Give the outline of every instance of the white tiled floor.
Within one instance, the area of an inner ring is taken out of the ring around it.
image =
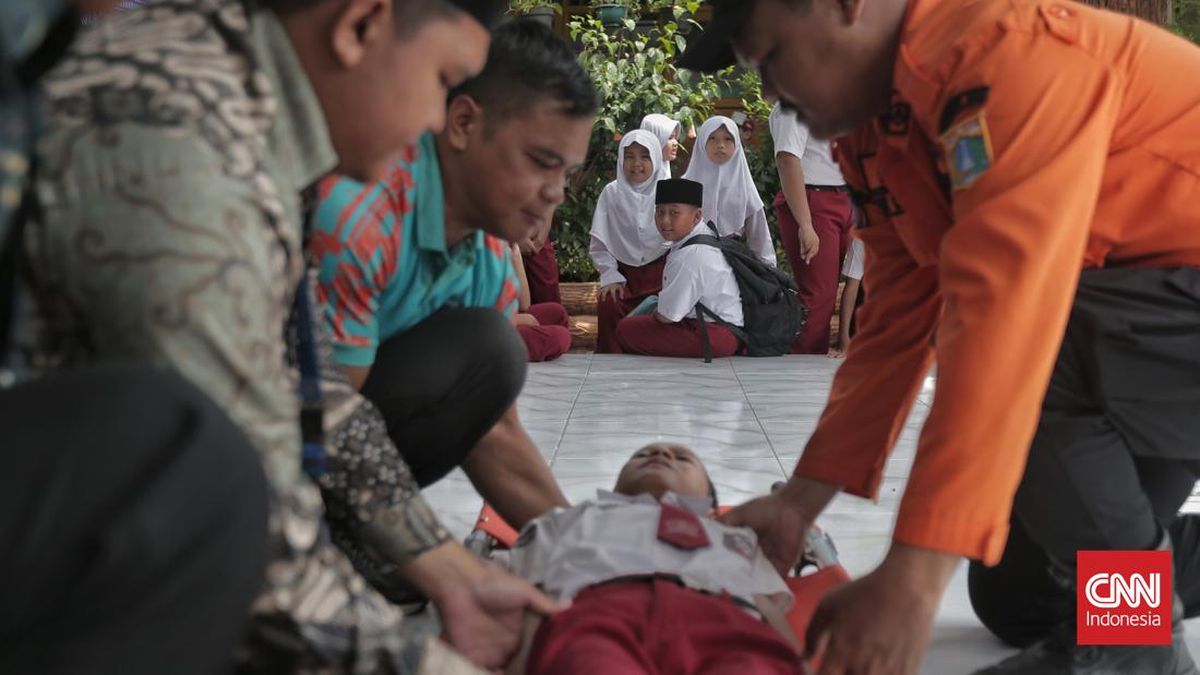
[[[764,493],[793,466],[822,409],[838,362],[824,357],[792,356],[766,359],[734,358],[707,364],[697,360],[582,354],[572,354],[552,363],[532,364],[519,407],[525,426],[545,456],[569,501],[591,498],[597,488],[611,488],[620,467],[634,450],[657,439],[688,444],[705,460],[723,503],[735,504]],[[914,454],[917,436],[932,397],[932,382],[928,382],[888,463],[878,505],[854,497],[838,496],[820,522],[833,535],[845,566],[853,576],[867,572],[881,559]],[[967,598],[964,564],[943,601],[923,671],[935,675],[958,675],[994,661],[1008,653],[975,619]],[[460,539],[470,531],[481,502],[464,475],[459,471],[425,491],[431,503]],[[1200,626],[1191,626],[1192,652],[1200,655]]]

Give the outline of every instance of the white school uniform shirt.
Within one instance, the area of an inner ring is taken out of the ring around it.
[[[808,126],[796,119],[795,115],[782,109],[781,105],[777,103],[770,114],[769,123],[776,154],[785,152],[800,158],[806,184],[833,187],[845,185],[845,181],[839,166],[832,156],[832,148],[829,142],[812,138]]]
[[[750,171],[737,125],[728,117],[718,116],[706,120],[698,133],[691,160],[683,178],[703,184],[703,214],[705,219],[714,223],[721,236],[744,236],[749,247],[758,257],[772,266],[776,266],[776,256],[766,217],[765,208]],[[709,159],[705,148],[712,133],[723,125],[735,141],[735,154],[719,167]]]
[[[655,193],[662,156],[657,136],[646,130],[634,130],[623,136],[618,152],[616,179],[606,186],[599,197],[593,216],[589,253],[600,275],[600,287],[627,281],[618,269],[618,261],[628,266],[639,267],[658,260],[667,252],[669,243],[662,239],[654,223]],[[648,149],[653,164],[649,179],[635,186],[627,180],[623,171],[624,150],[634,142]]]
[[[852,238],[850,249],[843,264],[842,274],[845,278],[860,280],[864,277],[864,268],[865,248],[863,242],[857,238]]]
[[[685,243],[702,234],[713,235],[713,230],[702,222],[686,237],[672,245],[664,270],[663,287],[659,294],[657,312],[671,321],[678,322],[686,318],[696,318],[695,306],[699,302],[727,322],[740,327],[745,324],[740,293],[733,271],[722,252],[715,247],[703,244],[696,244],[684,247]]]
[[[664,114],[654,113],[645,116],[641,123],[641,129],[654,133],[660,141],[660,149],[665,149],[672,135],[676,134],[677,139],[682,129],[681,123]],[[671,167],[664,155],[659,174],[659,180],[668,179],[672,177]]]
[[[712,505],[708,498],[682,497],[668,491],[662,501],[696,513],[711,545],[687,551],[658,540],[660,505],[651,495],[626,496],[598,489],[597,498],[569,508],[560,507],[526,524],[512,550],[512,572],[538,586],[555,599],[571,599],[586,587],[609,580],[636,575],[667,574],[679,576],[687,587],[716,594],[723,592],[752,604],[756,595],[767,595],[785,612],[791,608],[795,598],[763,553],[751,528],[728,526],[706,516]]]

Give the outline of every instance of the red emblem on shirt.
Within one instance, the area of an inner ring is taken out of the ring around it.
[[[657,535],[659,540],[676,547],[687,550],[691,550],[710,546],[710,541],[704,528],[698,517],[689,511],[673,505],[663,503],[661,507],[660,519]]]

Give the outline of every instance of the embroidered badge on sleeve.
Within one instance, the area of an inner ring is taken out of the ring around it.
[[[945,132],[940,138],[941,143],[950,172],[951,183],[954,190],[959,190],[971,187],[993,164],[993,151],[984,110],[979,110]]]

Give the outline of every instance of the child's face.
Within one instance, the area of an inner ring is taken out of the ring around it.
[[[653,166],[650,150],[637,143],[632,143],[625,148],[623,158],[623,170],[627,181],[634,185],[639,185],[650,178]]]
[[[722,125],[715,130],[709,137],[706,143],[705,151],[708,157],[714,164],[719,166],[729,161],[733,156],[736,150],[736,145],[734,137],[730,134],[726,127]]]
[[[659,500],[665,492],[670,491],[681,496],[705,497],[710,495],[709,477],[702,462],[690,449],[676,444],[656,443],[642,448],[633,454],[620,472],[614,491],[626,495],[651,494]]]
[[[687,236],[701,220],[701,209],[689,204],[672,203],[655,205],[655,223],[658,230],[663,239],[670,242],[676,242]]]
[[[663,147],[663,152],[664,160],[668,162],[674,161],[677,157],[679,145],[678,136],[678,126],[672,133],[668,141]]]

